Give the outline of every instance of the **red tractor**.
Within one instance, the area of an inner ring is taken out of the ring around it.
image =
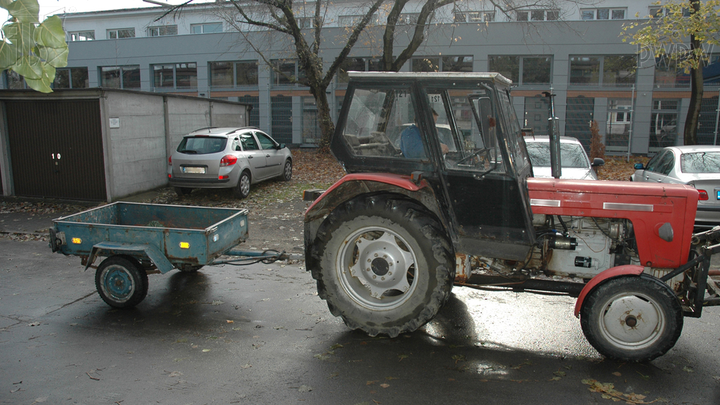
[[[314,201],[305,214],[306,265],[317,282],[318,291],[334,316],[340,316],[350,328],[362,330],[372,336],[383,334],[393,337],[415,330],[433,318],[447,300],[454,284],[520,291],[559,292],[578,297],[575,313],[589,342],[607,358],[648,362],[672,348],[681,333],[684,316],[700,317],[703,306],[720,305],[719,287],[709,275],[710,257],[720,246],[712,246],[720,237],[720,227],[703,233],[692,234],[699,192],[689,186],[582,180],[535,179],[510,95],[510,81],[495,73],[416,73],[352,72],[330,150],[349,173],[326,191],[305,197]]]

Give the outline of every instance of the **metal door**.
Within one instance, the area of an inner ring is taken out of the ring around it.
[[[106,189],[99,100],[49,100],[47,101],[7,101],[6,106],[12,173],[16,195],[21,196],[72,199],[106,201]]]

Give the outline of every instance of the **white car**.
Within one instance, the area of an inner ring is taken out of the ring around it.
[[[600,158],[595,158],[591,163],[581,143],[576,138],[560,136],[560,147],[561,179],[578,179],[597,180],[597,175],[594,168],[605,164],[604,160]],[[543,178],[551,178],[550,147],[549,136],[545,135],[530,135],[524,137],[533,170],[534,177]]]
[[[185,136],[168,161],[168,172],[169,184],[174,187],[178,195],[188,194],[195,188],[232,188],[237,197],[246,198],[250,192],[250,186],[261,181],[277,177],[289,182],[292,177],[292,156],[290,151],[284,144],[280,144],[259,129],[250,127],[240,128],[208,128],[195,131]]]
[[[720,146],[713,146],[698,145],[694,146],[682,146],[666,147],[661,150],[644,166],[641,162],[635,165],[636,172],[631,176],[630,181],[675,184],[685,184],[695,187],[700,192],[695,222],[696,228],[710,228],[720,224]]]

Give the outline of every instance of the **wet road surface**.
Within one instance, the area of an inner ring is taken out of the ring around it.
[[[390,339],[349,331],[316,295],[314,282],[301,264],[256,264],[248,267],[210,266],[195,274],[176,272],[150,275],[149,296],[133,310],[115,310],[106,305],[95,292],[93,269],[83,273],[79,258],[52,254],[46,243],[0,240],[0,403],[15,404],[352,404],[482,404],[533,403],[574,404],[611,403],[612,396],[631,403],[720,404],[720,308],[706,308],[701,319],[685,318],[685,328],[676,346],[666,355],[648,364],[627,364],[604,360],[584,339],[578,320],[572,316],[574,298],[455,288],[450,301],[433,321],[414,333]]]

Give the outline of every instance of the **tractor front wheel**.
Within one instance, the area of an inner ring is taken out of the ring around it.
[[[683,324],[683,313],[680,303],[668,285],[651,276],[642,275],[638,277],[623,277],[609,280],[595,288],[587,297],[581,311],[581,325],[586,338],[598,352],[609,358],[624,361],[642,362],[649,361],[664,354],[674,346],[681,333]]]

